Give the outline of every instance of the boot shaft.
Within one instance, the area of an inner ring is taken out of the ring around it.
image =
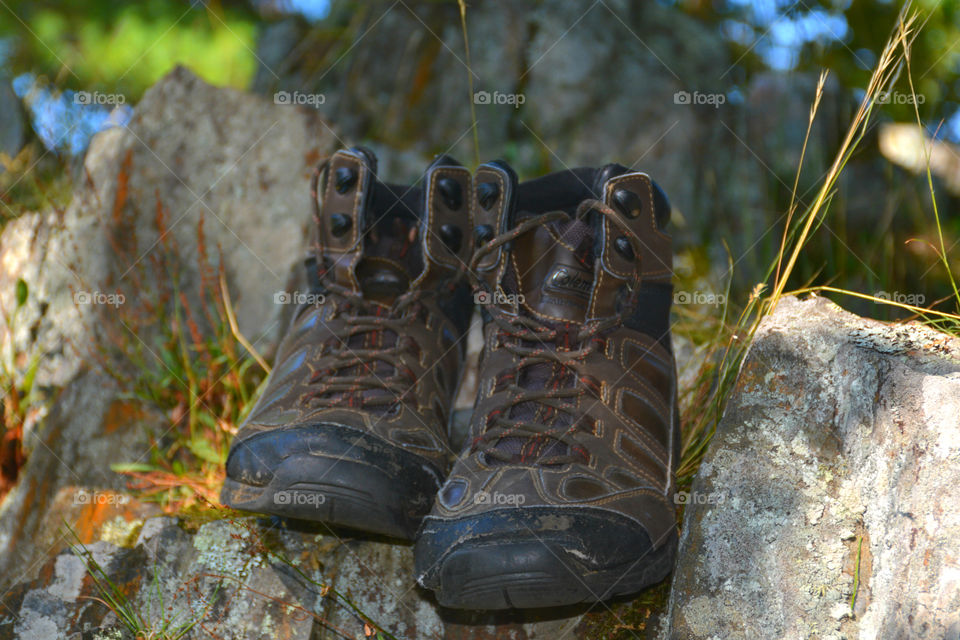
[[[485,303],[496,304],[501,310],[514,314],[526,314],[546,323],[581,323],[618,314],[627,306],[631,309],[625,322],[661,340],[667,334],[672,272],[671,239],[663,230],[670,216],[670,205],[663,191],[646,175],[613,163],[597,169],[585,168],[563,171],[519,184],[515,173],[504,163],[497,161],[481,165],[474,177],[475,241],[479,255],[474,269]],[[515,230],[525,219],[556,211],[556,220],[516,236],[512,242],[489,251],[483,246],[495,236]],[[617,215],[599,215],[595,209],[604,206]]]
[[[387,307],[401,295],[413,291],[428,291],[437,295],[438,304],[460,330],[464,330],[469,322],[468,304],[469,296],[464,276],[472,248],[468,232],[473,223],[469,197],[471,186],[470,172],[448,156],[440,156],[429,165],[419,185],[400,185],[383,182],[377,176],[377,160],[372,152],[361,147],[337,151],[315,174],[312,186],[315,225],[313,230],[310,281],[321,290],[332,285],[363,294],[366,300]]]

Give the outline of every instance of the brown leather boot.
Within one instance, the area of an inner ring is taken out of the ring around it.
[[[368,150],[357,148],[336,153],[313,184],[319,238],[310,274],[315,287],[295,313],[264,392],[237,435],[228,457],[222,502],[238,509],[331,523],[402,538],[412,538],[445,475],[448,465],[447,421],[463,358],[463,335],[472,309],[470,292],[461,275],[471,252],[470,172],[444,156],[428,167],[421,188],[383,184],[376,179],[376,158]]]
[[[671,569],[678,539],[673,497],[679,446],[675,366],[670,344],[671,238],[662,232],[671,211],[665,195],[648,176],[617,165],[560,172],[517,186],[513,171],[501,162],[482,165],[474,177],[475,254],[472,260],[476,297],[485,315],[485,345],[470,440],[437,496],[432,513],[425,518],[415,547],[417,577],[445,606],[476,609],[545,607],[595,601],[633,592],[663,579]]]

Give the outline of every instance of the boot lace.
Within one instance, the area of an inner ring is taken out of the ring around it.
[[[420,344],[405,331],[425,311],[420,299],[425,292],[420,290],[407,292],[399,296],[390,307],[369,303],[362,294],[336,283],[326,282],[323,287],[335,306],[333,318],[340,317],[344,327],[322,344],[320,357],[313,369],[309,382],[313,389],[306,399],[315,406],[330,407],[342,406],[387,411],[394,409],[408,398],[418,382],[417,374],[402,362],[405,354],[420,355]]]
[[[525,315],[507,313],[496,304],[488,307],[491,318],[498,326],[497,339],[501,347],[517,358],[517,365],[500,373],[495,380],[496,390],[507,392],[507,399],[488,413],[480,430],[471,443],[471,452],[481,451],[486,458],[507,462],[515,460],[518,454],[499,447],[504,438],[520,438],[523,442],[519,455],[521,461],[533,460],[542,465],[556,465],[589,460],[589,453],[581,441],[582,434],[595,432],[596,421],[591,415],[591,409],[602,400],[600,382],[586,372],[585,361],[592,352],[605,349],[607,332],[621,325],[632,305],[628,302],[621,311],[609,317],[590,320],[585,323],[547,323]],[[552,212],[528,218],[510,230],[496,236],[476,251],[470,267],[472,274],[483,257],[534,228],[568,218],[564,212]],[[592,211],[612,218],[625,234],[637,238],[615,211],[601,201],[587,200],[582,203],[575,214],[579,218]],[[532,389],[524,381],[523,372],[544,364],[550,371],[541,388]],[[586,394],[595,400],[586,407],[578,400]],[[474,286],[485,290],[486,284],[474,276]],[[557,441],[567,446],[556,448]]]

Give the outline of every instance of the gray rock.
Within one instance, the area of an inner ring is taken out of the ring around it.
[[[281,332],[288,305],[275,304],[274,293],[286,289],[306,250],[310,171],[334,142],[334,136],[315,112],[279,106],[258,96],[209,86],[184,68],[176,68],[145,94],[128,128],[111,128],[94,137],[84,163],[83,177],[66,212],[30,213],[8,223],[0,237],[0,306],[15,310],[16,280],[22,277],[30,289],[26,306],[18,310],[12,330],[0,323],[0,342],[16,361],[41,360],[35,383],[47,395],[31,418],[24,445],[31,453],[17,486],[0,504],[0,586],[33,575],[52,545],[36,544],[57,492],[66,486],[120,489],[124,481],[109,470],[109,463],[140,460],[147,451],[146,430],[166,420],[148,408],[127,404],[116,384],[94,366],[103,345],[96,338],[103,334],[148,342],[160,328],[157,322],[123,327],[115,321],[120,307],[131,316],[141,315],[176,271],[180,289],[193,302],[207,296],[198,233],[201,219],[211,268],[222,259],[240,328],[259,349],[268,353]],[[165,223],[157,224],[158,212],[162,210]]]
[[[68,500],[82,504],[89,494],[77,493],[83,489],[120,491],[126,487],[124,479],[110,470],[111,462],[141,460],[149,450],[148,431],[157,431],[166,423],[163,415],[122,399],[114,381],[102,374],[85,370],[60,393],[43,423],[25,438],[24,446],[30,453],[16,485],[0,504],[0,591],[14,583],[34,577],[49,554],[63,548],[70,536],[61,528],[70,505],[57,500],[58,493],[68,486],[76,487]]]
[[[7,223],[0,238],[0,306],[11,316],[11,324],[0,326],[0,337],[13,354],[23,354],[27,362],[40,358],[36,381],[39,387],[63,387],[77,374],[81,360],[76,345],[83,345],[88,334],[83,322],[83,313],[91,308],[75,304],[71,287],[80,286],[80,282],[65,261],[74,245],[64,242],[68,237],[74,242],[83,243],[90,239],[89,226],[77,226],[69,233],[65,231],[62,216],[55,212],[23,214]],[[16,283],[19,278],[28,284],[28,296],[24,306],[16,310]]]
[[[281,528],[277,520],[216,520],[200,525],[167,517],[151,517],[142,522],[138,540],[128,548],[100,540],[51,556],[37,578],[20,583],[0,598],[0,640],[65,637],[74,638],[98,628],[98,633],[132,637],[107,607],[91,599],[104,597],[102,591],[86,575],[92,570],[91,557],[104,573],[96,575],[105,586],[104,575],[118,588],[123,609],[139,621],[144,636],[164,628],[170,633],[195,622],[184,638],[257,639],[261,638],[304,639],[370,637],[367,631],[376,623],[399,638],[543,638],[575,637],[580,616],[544,621],[474,616],[453,617],[439,608],[414,585],[412,547],[344,537],[342,532]]]
[[[222,257],[240,328],[252,342],[261,338],[276,339],[284,309],[274,302],[274,293],[285,289],[291,278],[291,269],[305,254],[310,216],[309,175],[318,161],[338,143],[333,133],[315,111],[282,106],[251,94],[210,86],[181,66],[150,88],[139,103],[128,127],[107,132],[108,138],[90,149],[86,162],[97,163],[105,156],[100,176],[93,176],[94,193],[78,194],[71,208],[78,218],[94,217],[106,226],[105,241],[112,250],[104,284],[134,296],[142,294],[134,285],[149,286],[142,278],[170,278],[169,272],[156,272],[148,260],[169,245],[177,255],[182,288],[194,296],[200,287],[198,225],[202,219],[206,248],[214,265]],[[155,222],[160,207],[165,215],[162,231]],[[137,272],[146,263],[149,268],[137,283]]]
[[[241,331],[262,350],[268,351],[278,339],[289,305],[275,304],[274,294],[298,281],[292,271],[305,254],[310,216],[309,177],[313,167],[335,144],[335,136],[314,111],[280,106],[254,95],[208,85],[180,66],[145,93],[128,128],[112,128],[94,136],[84,162],[84,177],[65,213],[28,214],[8,224],[0,240],[0,301],[11,310],[16,278],[24,278],[32,291],[28,307],[20,316],[11,347],[15,352],[44,354],[38,385],[61,387],[77,373],[82,362],[89,358],[88,345],[93,329],[115,313],[116,305],[89,303],[110,295],[128,308],[140,308],[177,273],[181,290],[193,301],[200,299],[202,260],[197,240],[202,220],[208,267],[215,269],[221,258]],[[0,333],[6,342],[6,327]]]
[[[803,302],[788,297],[761,324],[723,418],[693,486],[685,515],[680,554],[661,638],[746,638],[801,637],[876,639],[957,637],[960,632],[960,511],[960,340],[917,324],[889,325],[851,315],[823,298]]]

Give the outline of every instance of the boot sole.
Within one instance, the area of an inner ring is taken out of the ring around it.
[[[306,428],[290,450],[286,450],[270,481],[264,486],[256,486],[228,476],[222,488],[221,503],[240,510],[330,524],[412,541],[422,519],[428,512],[441,481],[441,475],[425,460],[372,436],[333,425]],[[253,452],[272,446],[268,432],[245,443]]]
[[[534,541],[501,545],[492,549],[468,548],[458,550],[450,556],[440,574],[438,602],[445,607],[489,610],[557,607],[596,602],[634,593],[663,580],[672,571],[674,552],[652,554],[647,558],[593,570],[589,570],[561,548]],[[492,563],[491,555],[498,556]]]
[[[581,558],[582,552],[569,542],[521,529],[508,534],[462,539],[447,554],[440,548],[446,535],[430,541],[422,532],[415,551],[421,584],[435,590],[438,604],[449,608],[490,610],[544,608],[594,603],[615,597],[633,594],[666,578],[673,568],[677,544],[676,532],[657,549],[651,548],[648,537],[646,547],[634,548],[632,555],[614,554],[601,558]],[[432,570],[426,565],[432,561],[439,562],[439,567]]]

